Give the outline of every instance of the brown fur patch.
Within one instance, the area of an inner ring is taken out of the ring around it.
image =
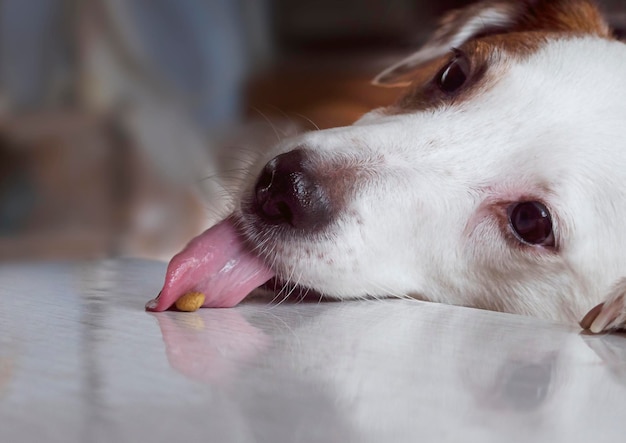
[[[594,35],[606,38],[611,38],[611,33],[608,26],[594,3],[586,0],[525,0],[526,9],[514,31],[525,31],[564,32]]]
[[[481,10],[494,7],[506,12],[513,17],[514,25],[507,29],[499,28],[488,28],[481,36],[501,33],[533,31],[582,33],[609,38],[611,34],[610,30],[594,1],[584,0],[512,0],[508,1],[496,0],[477,2],[465,8],[452,11],[446,15],[442,21],[440,29],[435,34],[433,39],[443,41],[450,38],[456,28],[480,13]]]

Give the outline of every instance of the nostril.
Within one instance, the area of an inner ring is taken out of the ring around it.
[[[279,168],[278,164],[280,160],[280,155],[267,163],[264,168],[256,184],[256,190],[269,188],[272,184],[275,175]]]
[[[254,211],[267,223],[276,225],[287,224],[300,229],[312,229],[326,223],[330,218],[331,209],[330,200],[324,188],[311,170],[305,152],[299,149],[278,156],[269,162],[264,168],[255,185],[255,192]]]
[[[255,195],[258,212],[263,215],[266,221],[278,224],[284,222],[292,223],[293,215],[288,202],[286,200],[291,193],[289,189],[284,188],[289,185],[283,177],[279,176],[275,183],[275,176],[281,173],[279,170],[279,164],[281,159],[278,157],[269,162],[264,168],[255,186]]]
[[[286,222],[293,225],[293,214],[289,204],[285,201],[283,201],[279,198],[269,197],[261,205],[262,211],[268,221],[279,223]]]
[[[275,224],[287,223],[294,224],[294,214],[302,205],[301,199],[305,198],[306,190],[302,185],[304,172],[304,164],[302,152],[297,150],[279,156],[271,160],[264,168],[257,182],[255,189],[256,202],[258,211],[266,221]]]
[[[269,162],[264,168],[255,186],[255,192],[256,202],[261,205],[264,205],[268,201],[270,197],[271,187],[275,173],[276,173],[275,169],[272,165],[272,162]]]

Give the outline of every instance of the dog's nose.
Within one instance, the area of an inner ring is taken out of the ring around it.
[[[279,155],[266,164],[255,186],[255,211],[265,222],[275,225],[290,225],[295,228],[309,231],[321,227],[330,221],[332,212],[331,203],[328,192],[316,178],[306,154],[301,148]]]

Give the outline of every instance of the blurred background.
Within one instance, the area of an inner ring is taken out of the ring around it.
[[[458,0],[423,1],[413,0],[112,0],[0,0],[0,260],[97,258],[123,255],[167,259],[192,237],[227,214],[231,205],[229,197],[254,157],[280,139],[300,131],[350,124],[369,109],[392,103],[401,91],[374,87],[368,82],[381,70],[419,46],[444,11],[470,2]],[[608,0],[600,2],[616,28],[625,29],[626,0]]]

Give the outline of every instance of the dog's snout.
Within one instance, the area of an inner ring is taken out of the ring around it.
[[[306,230],[312,230],[322,227],[331,220],[331,203],[328,192],[316,177],[305,151],[300,148],[292,151],[279,155],[266,164],[255,186],[255,199],[254,210],[265,222],[275,225],[290,225],[295,228]]]

